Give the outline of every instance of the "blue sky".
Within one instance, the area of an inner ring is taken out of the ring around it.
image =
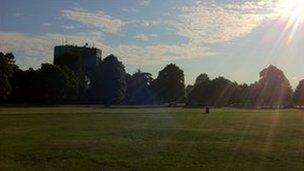
[[[185,71],[186,83],[191,84],[200,73],[207,73],[212,78],[223,76],[241,83],[252,83],[259,78],[258,72],[272,63],[282,69],[294,87],[304,76],[303,58],[304,54],[304,42],[302,18],[302,13],[295,16],[285,7],[281,7],[283,0],[206,0],[202,1],[186,0],[93,0],[86,1],[68,0],[29,0],[25,1],[15,0],[1,0],[0,15],[0,51],[8,52],[12,51],[15,55],[19,66],[24,69],[30,67],[39,68],[41,63],[52,62],[53,56],[53,47],[64,43],[75,44],[81,46],[87,43],[103,50],[103,57],[112,53],[119,57],[125,65],[128,72],[132,73],[138,69],[152,73],[155,78],[159,70],[169,63],[175,63]]]

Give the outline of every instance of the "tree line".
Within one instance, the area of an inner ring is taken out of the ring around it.
[[[260,72],[260,79],[256,82],[252,84],[239,84],[222,77],[210,79],[207,74],[200,74],[196,79],[193,85],[185,86],[183,70],[174,64],[169,64],[160,71],[154,80],[151,73],[143,72],[139,70],[132,74],[126,73],[123,63],[114,55],[110,55],[103,59],[100,65],[96,66],[88,85],[82,85],[83,78],[72,65],[64,65],[42,64],[40,68],[35,70],[31,68],[25,71],[20,69],[15,63],[14,55],[10,53],[5,54],[0,52],[0,103],[22,103],[61,104],[78,103],[112,105],[151,105],[184,103],[188,106],[192,107],[211,106],[221,107],[225,106],[242,107],[283,107],[304,106],[304,80],[300,81],[295,91],[293,91],[288,80],[282,71],[275,66],[271,65]]]

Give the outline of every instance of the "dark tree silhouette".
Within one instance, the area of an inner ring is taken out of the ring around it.
[[[265,69],[260,72],[260,79],[258,83],[254,86],[254,90],[256,97],[255,105],[257,106],[268,107],[288,107],[292,106],[292,89],[288,80],[285,76],[283,72],[271,64],[269,67]]]
[[[196,79],[194,86],[194,87],[198,86],[202,83],[206,82],[210,80],[209,77],[205,72],[204,74],[200,74]]]
[[[41,69],[37,70],[35,75],[36,79],[35,83],[32,87],[37,87],[36,91],[37,99],[43,101],[47,103],[59,103],[64,101],[64,100],[72,98],[76,96],[77,92],[77,79],[72,71],[65,67],[64,69],[58,66],[50,64],[42,64]]]
[[[9,99],[13,102],[42,103],[46,103],[50,104],[57,103],[69,102],[76,99],[77,95],[78,85],[78,81],[76,76],[71,70],[66,67],[60,67],[55,65],[49,64],[42,64],[41,68],[37,70],[30,69],[26,71],[17,70],[14,72],[14,76],[11,80],[13,91],[12,95]]]
[[[248,107],[252,106],[251,99],[249,92],[249,86],[247,84],[243,84],[239,85],[236,83],[234,83],[234,89],[231,101],[230,102],[231,105],[235,107]]]
[[[82,59],[76,54],[67,53],[57,59],[56,64],[59,65],[43,64],[41,68],[37,70],[30,69],[25,71],[20,70],[15,63],[13,53],[4,54],[0,52],[0,102],[31,103],[47,103],[84,102],[82,97],[86,95],[91,102],[100,103],[107,105],[118,104],[145,105],[145,104],[168,103],[180,101],[184,101],[186,96],[187,104],[192,106],[196,105],[221,106],[254,107],[290,107],[294,104],[300,106],[304,106],[304,80],[300,81],[294,95],[289,82],[282,71],[272,65],[260,72],[260,80],[250,85],[244,84],[240,85],[223,77],[219,77],[212,80],[205,74],[200,74],[196,79],[194,85],[189,85],[185,90],[184,79],[184,73],[179,67],[174,64],[167,65],[164,69],[159,72],[158,76],[154,81],[151,74],[139,71],[131,75],[126,73],[123,65],[114,55],[110,55],[101,62],[99,61],[94,73],[92,75],[92,67],[88,73],[84,73],[84,68],[81,68]],[[88,80],[87,75],[92,76]],[[86,93],[87,85],[89,88]]]
[[[9,80],[13,73],[14,66],[14,55],[11,53],[4,54],[0,52],[0,103],[5,101],[6,99],[7,101],[8,96],[11,92],[11,86]]]
[[[30,94],[28,86],[35,80],[30,79],[28,75],[29,75],[29,70],[27,71],[22,71],[21,69],[17,68],[15,68],[12,76],[10,82],[12,88],[12,92],[10,96],[9,97],[9,101],[15,103],[19,103],[30,102],[29,100]]]
[[[209,91],[211,95],[208,103],[209,103],[210,106],[227,106],[230,104],[234,90],[235,87],[233,83],[229,80],[223,77],[219,77],[211,81],[210,89]]]
[[[207,74],[200,74],[196,79],[195,83],[193,87],[192,91],[190,91],[188,95],[187,104],[191,106],[199,106],[203,105],[205,106],[209,104],[211,82]]]
[[[151,82],[153,81],[152,74],[148,73],[142,72],[139,70],[131,76],[128,77],[127,82],[127,87],[128,87],[127,91],[126,102],[127,104],[136,105],[143,105],[152,104],[154,100],[154,97],[153,92],[151,86]]]
[[[185,89],[185,98],[188,99],[190,98],[190,95],[194,88],[194,86],[192,85],[187,85]]]
[[[156,93],[161,103],[167,103],[174,102],[180,99],[183,99],[185,94],[184,74],[182,70],[177,66],[174,64],[168,64],[164,69],[159,72],[157,79],[153,82],[153,86]]]
[[[123,65],[114,55],[110,55],[104,59],[101,64],[96,70],[93,75],[92,80],[89,91],[89,96],[92,101],[100,103],[100,102],[106,105],[119,104],[121,103],[125,96],[127,86],[126,85],[126,73]]]
[[[211,81],[207,75],[208,74],[201,74],[201,75],[197,77],[193,90],[190,92],[188,100],[188,104],[190,105],[199,106],[203,105],[204,106],[225,106],[232,105],[234,102],[234,97],[236,90],[237,92],[238,85],[223,77],[219,77]]]
[[[304,106],[304,80],[301,80],[298,85],[294,93],[294,104],[298,106]]]
[[[77,86],[78,88],[77,93],[79,97],[77,98],[81,101],[83,101],[85,100],[86,92],[88,85],[86,84],[85,77],[84,68],[82,68],[82,65],[83,61],[79,54],[71,52],[68,52],[64,54],[56,58],[56,59],[54,62],[54,64],[62,67],[66,67],[73,71],[76,76],[78,80],[78,84]]]

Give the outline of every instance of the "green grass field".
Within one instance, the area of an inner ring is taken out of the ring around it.
[[[107,109],[96,107],[67,106],[63,107],[0,108],[0,170],[304,170],[304,111],[298,110],[258,110],[218,109],[214,110],[208,115],[203,114],[201,109],[168,108],[122,109]]]

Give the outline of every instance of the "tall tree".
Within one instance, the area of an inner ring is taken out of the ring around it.
[[[65,77],[64,94],[64,100],[73,101],[78,99],[79,93],[80,80],[79,77],[77,77],[76,73],[72,71],[72,70],[67,67],[63,66],[64,67],[59,67],[61,68],[63,72]]]
[[[193,87],[192,91],[189,92],[187,99],[187,104],[191,106],[195,106],[208,105],[208,103],[210,96],[210,89],[211,81],[208,76],[207,74],[200,74],[196,79],[195,83]]]
[[[260,79],[256,86],[255,87],[255,91],[257,91],[258,96],[257,96],[255,104],[256,106],[275,107],[288,107],[292,106],[292,89],[288,80],[285,76],[283,72],[276,67],[272,65],[270,65],[270,66],[260,72]]]
[[[180,69],[177,65],[173,64],[168,64],[164,69],[160,71],[157,78],[154,83],[154,88],[159,98],[160,102],[174,102],[180,99],[184,98],[185,92],[184,75],[183,70]]]
[[[13,103],[27,102],[26,101],[25,99],[28,99],[29,95],[27,94],[30,92],[26,91],[29,84],[29,83],[33,81],[31,80],[27,77],[28,73],[27,71],[24,71],[18,68],[15,68],[12,76],[10,82],[12,88],[12,92],[9,97],[9,101]]]
[[[101,64],[96,70],[93,75],[91,84],[90,85],[89,93],[90,99],[96,102],[100,102],[106,105],[118,104],[121,103],[125,96],[126,90],[126,73],[124,67],[124,65],[118,60],[116,56],[112,55],[110,55],[104,59]]]
[[[206,82],[210,80],[209,77],[205,72],[204,74],[200,74],[196,79],[194,86],[194,87],[198,86],[202,83]]]
[[[5,102],[3,101],[7,100],[8,95],[11,93],[11,86],[9,80],[13,73],[14,59],[14,55],[11,53],[3,54],[1,51],[0,54],[0,102]]]
[[[295,105],[300,106],[304,106],[304,80],[301,80],[296,88],[295,92],[294,93],[294,97],[293,97]]]
[[[49,103],[59,103],[72,98],[76,96],[77,92],[77,79],[73,72],[69,69],[66,66],[64,69],[59,66],[54,65],[50,64],[42,64],[41,69],[37,70],[36,76],[37,80],[35,83],[34,87],[38,86],[39,90],[36,91],[39,93],[37,99],[42,99],[40,100]]]
[[[194,86],[192,85],[187,85],[185,89],[185,96],[186,100],[190,98],[189,97],[194,88]]]
[[[151,86],[151,82],[153,81],[152,74],[140,71],[139,69],[138,71],[131,76],[130,77],[127,82],[127,88],[128,86],[127,93],[127,102],[128,104],[137,105],[141,105],[152,104],[154,100],[154,95]]]
[[[235,89],[235,84],[229,80],[223,77],[219,77],[212,80],[210,87],[209,92],[211,92],[209,101],[209,105],[214,106],[227,106],[231,104],[231,100],[232,100]]]
[[[84,68],[82,68],[82,63],[84,62],[80,55],[76,53],[72,52],[68,52],[60,56],[55,59],[54,64],[59,66],[63,68],[66,67],[74,72],[78,80],[78,84],[77,86],[78,88],[77,93],[79,97],[78,101],[79,100],[84,100],[85,98],[86,91],[88,87],[86,80],[85,74],[84,72]]]

